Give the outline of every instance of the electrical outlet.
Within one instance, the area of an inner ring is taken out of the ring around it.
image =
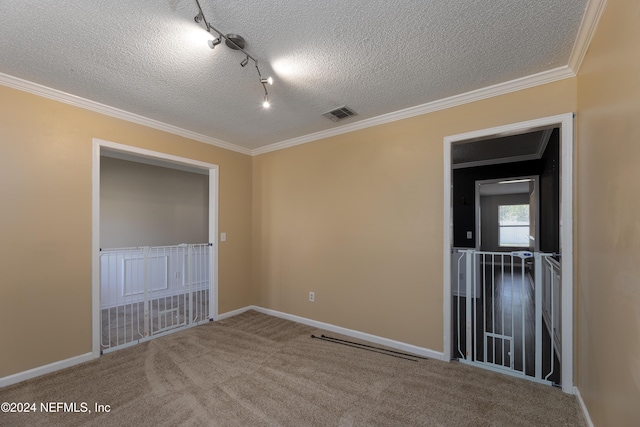
[[[315,300],[315,296],[314,292],[309,292],[309,300],[310,302],[314,302]]]

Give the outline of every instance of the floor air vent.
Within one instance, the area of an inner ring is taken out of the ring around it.
[[[328,112],[324,113],[323,116],[328,118],[333,121],[336,122],[345,118],[356,115],[356,113],[352,110],[345,106],[340,107]]]

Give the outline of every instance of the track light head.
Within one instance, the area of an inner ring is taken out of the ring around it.
[[[216,48],[214,47],[221,43],[221,41],[219,37],[208,41],[208,44],[211,49],[212,49]]]
[[[273,78],[271,77],[267,77],[269,78],[261,78],[261,83],[264,84],[268,84],[272,85],[273,83]]]
[[[246,58],[240,63],[241,67],[245,67],[248,63],[248,58]]]
[[[264,102],[263,101],[263,106],[266,110],[267,109],[270,107],[270,103],[268,99],[268,96],[265,95]]]

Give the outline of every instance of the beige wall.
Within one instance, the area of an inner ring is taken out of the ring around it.
[[[92,137],[220,165],[219,230],[227,232],[228,241],[219,245],[219,308],[221,313],[251,304],[254,300],[250,274],[251,220],[251,158],[247,156],[11,89],[0,85],[0,255],[0,378],[91,351],[91,197]]]
[[[578,386],[595,426],[640,426],[640,132],[640,4],[636,1],[610,0],[578,76],[578,96],[579,104],[578,127],[577,233],[578,297]]]
[[[111,158],[102,156],[100,165],[100,248],[111,248],[141,246],[165,246],[183,243],[209,243],[209,220],[208,216],[209,196],[208,175]]]
[[[445,110],[254,157],[253,164],[253,278],[259,293],[259,304],[265,307],[385,337],[443,352],[443,140],[444,136],[574,111],[576,107],[576,78],[562,81]],[[315,291],[316,303],[308,302],[308,291]]]

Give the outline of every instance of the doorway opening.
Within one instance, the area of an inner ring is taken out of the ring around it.
[[[217,252],[218,165],[207,163],[95,139],[93,145],[92,216],[92,347],[94,358],[105,352],[125,347],[204,322],[217,319]]]
[[[477,237],[476,242],[476,249],[483,251],[498,251],[517,250],[526,248],[532,251],[539,251],[539,175],[504,178],[476,180],[475,201],[476,223],[475,233]]]
[[[444,141],[445,176],[444,297],[444,352],[447,359],[453,358],[485,368],[546,383],[561,384],[564,392],[573,393],[572,334],[573,330],[572,195],[573,113],[446,137]]]

